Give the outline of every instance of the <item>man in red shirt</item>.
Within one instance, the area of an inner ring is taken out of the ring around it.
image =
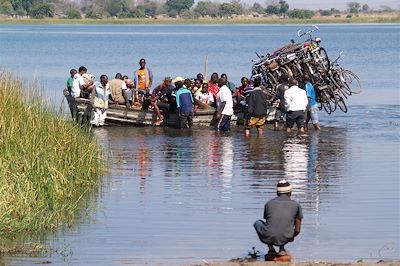
[[[210,80],[208,82],[208,91],[213,95],[214,99],[214,103],[216,103],[217,95],[219,91],[218,83],[219,77],[219,75],[218,74],[214,72],[211,76]]]

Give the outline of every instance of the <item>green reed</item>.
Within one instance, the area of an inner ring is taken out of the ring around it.
[[[67,225],[73,222],[84,206],[88,206],[90,198],[94,196],[98,190],[104,163],[100,149],[87,128],[82,128],[75,123],[66,121],[62,112],[58,113],[54,112],[38,95],[35,88],[28,93],[24,88],[23,82],[15,78],[10,73],[0,72],[0,236],[6,237],[22,233],[36,233],[55,229],[62,225]]]

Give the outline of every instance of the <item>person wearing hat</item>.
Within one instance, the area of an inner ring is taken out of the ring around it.
[[[288,242],[292,242],[296,236],[300,233],[301,223],[302,217],[303,219],[302,210],[300,204],[290,198],[292,193],[292,186],[287,180],[280,180],[277,185],[277,196],[266,203],[264,209],[264,216],[265,222],[261,220],[256,221],[253,225],[261,242],[262,242],[268,245],[268,255],[275,256],[273,255],[280,256],[287,255],[285,248],[285,246]],[[275,251],[274,246],[279,247],[279,254]]]

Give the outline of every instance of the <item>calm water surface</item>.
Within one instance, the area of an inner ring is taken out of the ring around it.
[[[399,25],[347,25],[343,26],[323,25],[319,33],[329,54],[333,57],[341,51],[346,51],[341,64],[359,74],[366,89],[361,95],[354,96],[349,100],[350,108],[347,114],[337,112],[330,116],[320,113],[323,130],[299,136],[267,129],[262,137],[244,138],[240,127],[225,135],[219,135],[209,129],[178,130],[166,128],[133,128],[121,127],[95,129],[94,134],[109,155],[111,168],[96,202],[97,210],[88,218],[81,218],[73,229],[60,231],[42,242],[64,251],[65,257],[57,254],[44,258],[14,257],[6,258],[6,263],[16,265],[50,261],[56,264],[89,265],[131,264],[136,265],[178,265],[206,261],[220,261],[246,256],[253,246],[265,253],[265,247],[260,243],[252,226],[253,221],[262,218],[264,202],[275,196],[275,184],[284,177],[294,184],[295,190],[293,197],[303,205],[304,213],[302,233],[295,242],[287,246],[296,261],[319,260],[354,261],[358,259],[400,259],[400,155],[399,46]],[[226,72],[235,83],[239,83],[240,77],[250,73],[251,61],[255,51],[264,52],[280,46],[292,38],[301,26],[65,26],[24,26],[0,25],[0,64],[19,73],[28,79],[36,76],[43,81],[45,92],[52,97],[55,107],[63,101],[60,93],[70,68],[85,64],[90,72],[98,76],[103,73],[113,76],[115,72],[132,73],[139,58],[145,57],[155,74],[156,83],[167,75],[193,76],[203,71],[205,54],[209,55],[208,72]]]

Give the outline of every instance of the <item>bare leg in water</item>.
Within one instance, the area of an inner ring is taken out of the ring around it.
[[[263,132],[263,128],[261,127],[257,127],[258,135],[258,136],[262,136]]]
[[[163,121],[163,116],[162,116],[159,108],[156,101],[152,101],[151,104],[158,118],[157,122],[156,120],[156,125],[160,125]]]

